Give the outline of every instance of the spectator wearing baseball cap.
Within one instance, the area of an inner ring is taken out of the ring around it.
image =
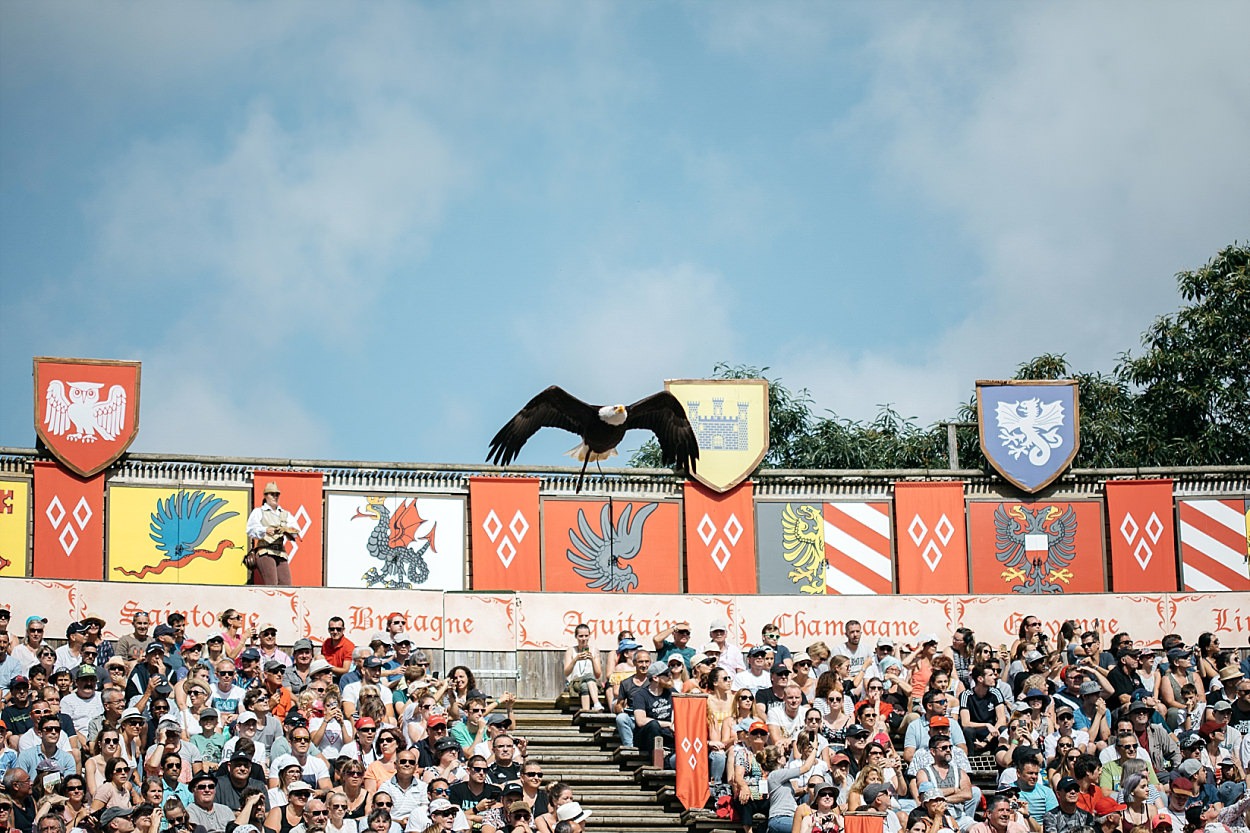
[[[733,675],[746,670],[747,666],[740,646],[730,639],[730,625],[725,617],[713,619],[709,627],[709,635],[710,643],[715,645],[719,652],[717,665]],[[705,653],[708,646],[704,645]]]

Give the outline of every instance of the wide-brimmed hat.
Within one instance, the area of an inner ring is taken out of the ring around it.
[[[591,811],[583,809],[579,802],[573,801],[560,806],[557,811],[557,820],[562,821],[581,822],[593,815]]]

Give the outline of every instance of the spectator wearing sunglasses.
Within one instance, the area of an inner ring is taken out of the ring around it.
[[[216,778],[208,773],[201,773],[190,782],[194,801],[186,808],[191,824],[203,827],[206,833],[225,833],[226,826],[235,820],[235,812],[225,805],[216,802]]]
[[[39,742],[19,753],[14,767],[25,771],[32,779],[41,773],[55,771],[64,777],[76,772],[76,765],[71,755],[59,747],[63,734],[63,727],[58,717],[47,713],[40,717],[36,731],[38,735]]]

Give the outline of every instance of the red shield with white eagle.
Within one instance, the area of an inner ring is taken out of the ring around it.
[[[36,357],[34,361],[34,421],[38,438],[63,465],[80,476],[89,477],[107,468],[125,452],[137,435],[139,419],[140,362],[107,360]]]

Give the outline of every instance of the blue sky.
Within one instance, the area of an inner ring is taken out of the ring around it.
[[[1224,3],[806,3],[798,2],[81,3],[12,1],[0,7],[0,446],[33,445],[30,360],[35,354],[143,360],[142,428],[135,451],[477,463],[496,429],[534,393],[553,382],[593,402],[628,402],[661,388],[663,379],[706,376],[717,361],[762,365],[844,417],[869,418],[883,402],[925,422],[953,414],[977,378],[1000,378],[1040,351],[1064,352],[1079,369],[1109,369],[1155,317],[1178,308],[1173,276],[1250,232],[1250,77],[1243,58],[1250,4]],[[520,463],[557,464],[570,436],[532,441]]]

